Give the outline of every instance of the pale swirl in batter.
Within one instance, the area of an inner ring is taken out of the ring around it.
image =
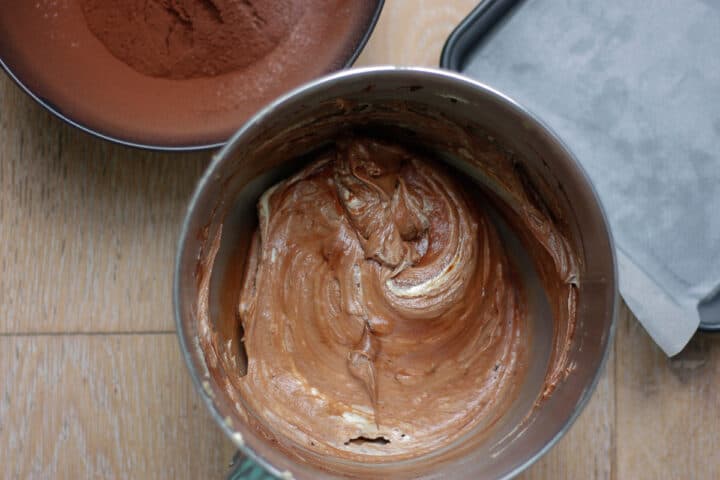
[[[528,336],[524,293],[498,235],[477,197],[466,193],[441,166],[399,147],[374,140],[350,138],[338,141],[334,147],[296,175],[269,189],[258,202],[259,226],[250,249],[239,308],[248,360],[247,374],[234,382],[250,412],[274,437],[288,439],[316,453],[363,461],[388,461],[418,456],[446,445],[473,429],[493,426],[513,400],[527,366]]]

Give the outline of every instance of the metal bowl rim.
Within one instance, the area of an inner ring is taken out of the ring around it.
[[[459,83],[477,89],[503,103],[548,134],[552,142],[562,149],[572,168],[576,168],[580,180],[584,182],[599,211],[609,248],[609,254],[612,261],[612,280],[609,284],[612,291],[612,300],[607,338],[598,367],[590,381],[582,392],[572,412],[563,425],[541,448],[530,454],[521,462],[498,479],[511,479],[526,469],[546,453],[561,439],[574,423],[589,401],[599,381],[608,359],[615,335],[619,303],[617,262],[612,234],[609,225],[607,215],[596,191],[585,170],[574,155],[553,130],[528,109],[506,95],[487,85],[460,74],[445,70],[423,67],[378,66],[353,69],[334,73],[307,83],[280,97],[259,111],[234,134],[219,152],[215,155],[199,181],[189,203],[182,226],[176,254],[173,288],[173,299],[176,328],[182,354],[196,390],[200,395],[213,418],[230,440],[234,432],[224,421],[213,400],[202,386],[199,373],[194,368],[192,356],[184,337],[184,330],[180,313],[180,268],[185,245],[190,235],[190,224],[195,207],[215,172],[244,136],[269,118],[286,103],[299,96],[304,96],[324,87],[327,83],[333,83],[344,79],[378,75],[401,75],[412,73],[434,77]],[[275,476],[282,476],[281,472],[245,444],[237,445],[243,453]]]

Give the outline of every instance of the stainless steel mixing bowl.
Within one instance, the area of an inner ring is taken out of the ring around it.
[[[235,247],[246,241],[256,222],[255,203],[262,191],[301,166],[300,153],[316,150],[344,128],[371,128],[388,132],[429,148],[463,174],[484,186],[488,178],[457,146],[462,145],[463,136],[490,135],[513,155],[522,168],[553,186],[548,203],[554,205],[568,224],[569,239],[580,257],[581,268],[576,330],[570,355],[574,370],[526,421],[545,379],[554,322],[544,292],[520,243],[507,229],[500,229],[529,289],[530,318],[533,335],[528,374],[517,400],[489,436],[479,440],[468,436],[436,456],[391,464],[350,466],[354,476],[361,478],[509,478],[521,471],[547,451],[567,430],[590,398],[612,341],[618,296],[615,260],[608,226],[597,196],[582,169],[559,139],[533,115],[505,96],[484,85],[450,72],[424,69],[383,67],[347,71],[312,82],[277,100],[251,119],[213,160],[192,197],[180,239],[174,284],[175,315],[181,347],[195,386],[218,424],[243,452],[275,474],[305,479],[337,478],[291,458],[249,428],[230,399],[209,373],[205,358],[198,345],[197,299],[199,290],[198,261],[208,250],[208,244],[223,223],[221,243],[210,282],[209,311],[212,318],[219,310],[225,268]]]

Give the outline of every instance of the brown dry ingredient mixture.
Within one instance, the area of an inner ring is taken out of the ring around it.
[[[272,52],[289,33],[302,13],[302,2],[289,0],[81,0],[82,9],[90,29],[113,55],[141,73],[152,76],[176,79],[215,76],[246,67]]]

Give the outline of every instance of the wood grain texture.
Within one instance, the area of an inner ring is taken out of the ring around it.
[[[0,337],[0,479],[104,478],[192,479],[205,478],[221,478],[232,452],[192,388],[173,333],[152,335],[81,335]]]
[[[52,117],[23,93],[5,75],[0,75],[0,246],[0,333],[57,332],[170,331],[174,328],[170,299],[172,271],[177,238],[184,210],[195,183],[207,162],[210,154],[159,154],[113,145],[85,134]]]
[[[617,431],[617,467],[619,479],[720,479],[720,377],[720,334],[697,334],[680,354],[670,359],[665,356],[626,309],[620,318],[616,353]]]
[[[68,127],[40,108],[0,74],[0,478],[222,478],[233,449],[209,417],[192,388],[173,335],[160,333],[173,330],[170,288],[175,244],[186,202],[211,154],[160,154],[114,146]],[[677,359],[666,359],[623,305],[614,352],[591,401],[570,431],[552,450],[521,476],[528,479],[720,479],[718,412],[720,408],[720,336],[697,336]],[[445,38],[477,2],[473,0],[387,0],[381,19],[357,65],[390,64],[436,66]]]

